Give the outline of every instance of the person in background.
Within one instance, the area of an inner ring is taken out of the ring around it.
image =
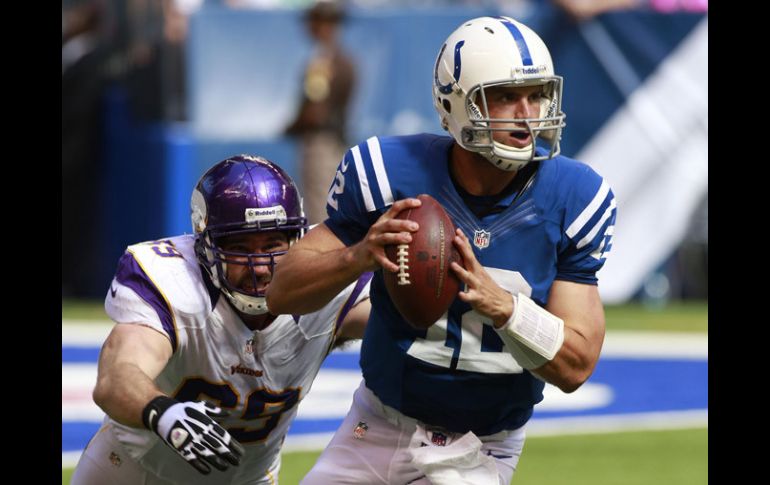
[[[317,2],[305,12],[306,27],[315,44],[314,51],[305,68],[298,111],[284,132],[300,141],[301,186],[305,195],[305,208],[310,224],[322,222],[325,218],[326,197],[332,176],[347,147],[345,143],[347,114],[356,79],[354,64],[351,58],[343,49],[339,42],[339,30],[345,15],[340,5],[333,1],[325,0]]]

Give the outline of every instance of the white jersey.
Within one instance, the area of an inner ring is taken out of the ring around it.
[[[199,474],[151,431],[124,426],[106,416],[105,422],[129,455],[154,474],[176,483],[240,483],[263,479],[279,453],[281,444],[296,413],[299,401],[307,395],[325,357],[331,349],[336,331],[349,310],[358,302],[368,297],[368,280],[371,274],[350,285],[319,311],[302,316],[280,315],[263,331],[253,331],[246,327],[224,296],[215,288],[194,257],[194,236],[186,235],[164,240],[141,243],[129,247],[120,262],[105,303],[107,314],[116,322],[122,324],[143,323],[168,336],[173,348],[173,356],[155,381],[159,388],[180,401],[207,400],[229,411],[230,416],[221,423],[245,448],[246,452],[239,466],[229,468],[225,473],[214,469],[207,477]]]

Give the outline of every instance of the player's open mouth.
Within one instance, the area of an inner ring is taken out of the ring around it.
[[[515,147],[521,148],[527,145],[531,142],[531,136],[529,132],[518,131],[514,132],[509,132],[509,135],[512,140],[512,145],[517,146]]]
[[[259,285],[256,289],[252,286],[248,285],[250,286],[241,287],[241,291],[245,292],[243,293],[255,294],[258,292],[263,292],[267,289],[268,283],[264,283],[266,284]]]

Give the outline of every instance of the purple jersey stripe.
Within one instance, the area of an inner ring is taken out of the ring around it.
[[[118,282],[130,288],[141,298],[145,301],[156,311],[164,329],[171,341],[173,350],[176,351],[177,347],[177,337],[174,324],[174,319],[169,305],[165,298],[159,290],[137,262],[131,253],[127,252],[121,257],[116,274],[116,278]]]
[[[341,325],[347,315],[365,286],[371,279],[374,273],[370,272],[364,272],[359,278],[352,292],[343,306],[339,314],[335,323],[335,334],[338,332]]]

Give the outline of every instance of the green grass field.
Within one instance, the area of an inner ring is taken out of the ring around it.
[[[708,483],[708,429],[689,429],[665,431],[627,432],[604,434],[575,435],[560,437],[532,437],[527,439],[522,457],[512,483],[518,485],[703,485]],[[281,485],[295,485],[311,468],[320,452],[284,453],[280,481]],[[72,473],[72,469],[62,469],[62,485],[68,484]]]
[[[645,307],[641,304],[609,305],[605,306],[606,321],[608,330],[635,330],[693,332],[705,333],[708,329],[708,309],[707,302],[697,302],[673,303],[659,309]],[[62,300],[62,319],[76,319],[82,321],[108,321],[103,309],[101,301],[76,301]]]
[[[531,437],[527,439],[522,457],[512,483],[516,485],[691,485],[705,485],[708,481],[708,428],[680,430],[606,433],[549,437]],[[612,331],[634,330],[665,331],[708,333],[708,308],[706,302],[672,304],[661,309],[650,309],[640,305],[606,306],[607,328]],[[284,453],[280,479],[281,485],[296,485],[312,466],[321,451],[316,452]],[[100,302],[68,302],[62,301],[62,319],[106,320]],[[73,469],[62,469],[62,483],[68,485]]]

